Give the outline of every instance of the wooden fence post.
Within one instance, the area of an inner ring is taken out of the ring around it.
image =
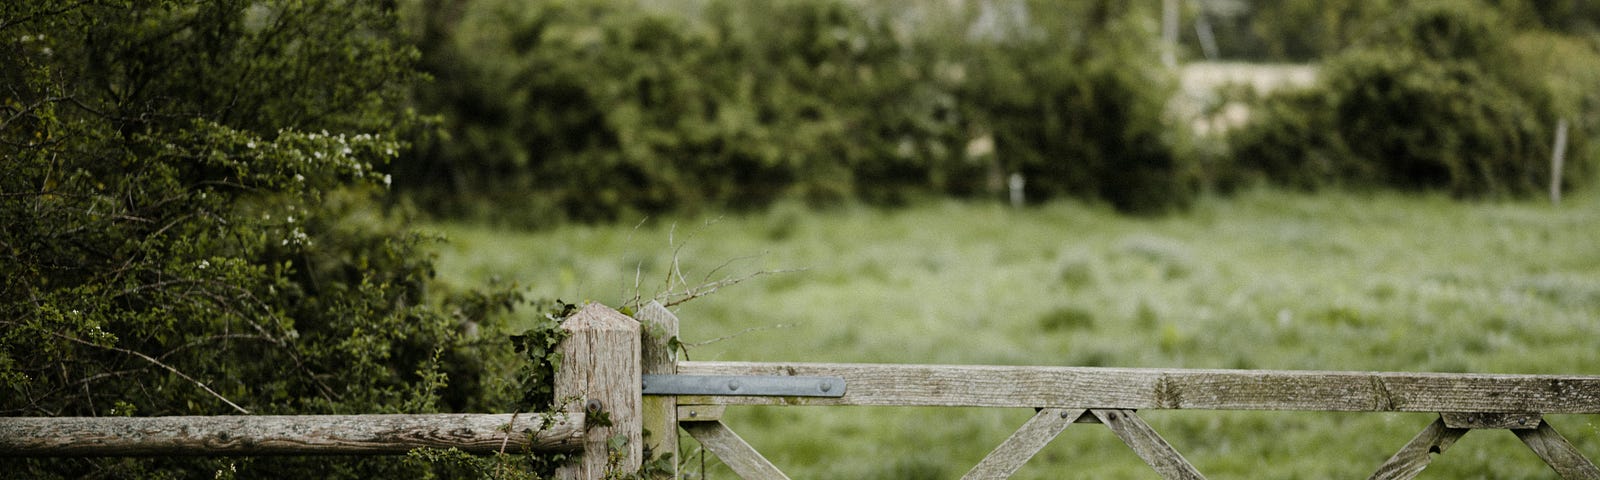
[[[658,302],[652,301],[638,309],[635,317],[640,322],[643,334],[642,353],[642,373],[655,375],[671,375],[677,372],[675,350],[679,328],[677,317]],[[649,431],[649,436],[645,439],[648,456],[644,461],[654,461],[661,458],[670,458],[667,472],[671,478],[678,478],[678,465],[682,459],[677,458],[678,433],[677,398],[673,396],[653,396],[642,399],[643,427]]]
[[[1563,117],[1558,123],[1553,146],[1550,189],[1550,197],[1553,205],[1560,206],[1562,191],[1562,181],[1565,153],[1567,148],[1568,126],[1568,121]]]
[[[1162,12],[1162,40],[1161,57],[1163,65],[1168,68],[1175,68],[1177,64],[1177,53],[1179,38],[1180,19],[1179,0],[1164,0]]]
[[[554,393],[557,402],[567,402],[558,406],[565,410],[586,412],[587,425],[582,457],[558,470],[558,479],[600,479],[609,468],[630,474],[640,469],[642,454],[642,428],[640,412],[641,386],[640,354],[641,340],[639,324],[631,318],[601,304],[591,303],[563,322],[561,327],[571,334],[561,345],[562,362],[556,375]],[[614,438],[617,446],[614,452],[612,448]]]

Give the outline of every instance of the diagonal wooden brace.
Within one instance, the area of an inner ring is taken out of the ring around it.
[[[748,480],[765,480],[769,479],[788,480],[787,476],[740,437],[719,421],[680,422],[681,427],[686,431],[707,450],[715,455],[741,478]]]
[[[1099,420],[1109,428],[1165,479],[1203,479],[1206,478],[1169,444],[1131,410],[1111,409],[1093,409],[1089,411]]]
[[[1571,480],[1575,479],[1600,480],[1600,469],[1572,445],[1552,427],[1541,419],[1535,429],[1520,429],[1512,431],[1564,479]]]
[[[1368,480],[1398,480],[1414,478],[1431,463],[1434,454],[1441,454],[1470,430],[1463,428],[1454,428],[1447,426],[1444,418],[1435,420],[1380,466]]]
[[[1087,412],[1083,409],[1068,409],[1046,408],[1041,410],[1010,437],[997,447],[964,476],[963,480],[1006,478],[1011,476],[1066,428]]]
[[[1434,455],[1442,453],[1473,428],[1509,429],[1564,479],[1600,480],[1600,470],[1537,414],[1492,414],[1482,413],[1470,414],[1446,413],[1427,427],[1380,467],[1370,479],[1410,479],[1415,477],[1432,462]]]

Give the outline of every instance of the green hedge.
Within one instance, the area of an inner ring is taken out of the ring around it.
[[[1012,4],[1027,14],[980,34],[979,7],[927,5],[904,10],[831,0],[786,0],[755,5],[733,1],[687,2],[683,8],[642,8],[632,1],[598,0],[530,3],[505,0],[430,2],[417,5],[425,66],[436,82],[418,91],[418,105],[442,119],[442,133],[393,165],[399,189],[440,213],[474,215],[531,224],[570,219],[611,219],[631,212],[760,206],[787,196],[825,204],[851,198],[893,204],[921,194],[996,195],[995,180],[1016,171],[1026,175],[1031,199],[1071,196],[1104,201],[1128,210],[1160,210],[1187,200],[1172,136],[1161,134],[1161,110],[1173,84],[1169,73],[1156,67],[1153,37],[1140,27],[1147,13],[1108,0],[1062,6],[1051,2]],[[993,140],[997,155],[969,155],[968,143]]]
[[[1542,31],[1520,30],[1480,3],[1461,1],[1416,3],[1399,12],[1387,28],[1372,33],[1369,39],[1325,62],[1316,86],[1269,96],[1254,110],[1250,124],[1233,132],[1229,140],[1239,175],[1304,187],[1336,185],[1446,191],[1460,197],[1503,197],[1532,195],[1546,191],[1550,181],[1551,154],[1556,124],[1566,118],[1573,126],[1564,182],[1569,189],[1592,181],[1596,154],[1590,145],[1600,95],[1600,51],[1576,39]]]
[[[1385,0],[1233,0],[1235,1],[1196,2],[1185,11],[1184,22],[1196,22],[1200,14],[1212,27],[1213,37],[1221,57],[1226,60],[1264,62],[1314,62],[1336,54],[1350,47],[1369,42],[1395,27],[1395,23],[1407,8],[1428,2]],[[1539,29],[1592,39],[1600,37],[1600,3],[1584,0],[1485,0],[1474,8],[1495,11],[1518,29]],[[1182,41],[1189,53],[1198,56],[1200,52],[1198,33],[1185,27]]]
[[[376,4],[332,0],[87,2],[46,0],[0,3],[0,197],[0,357],[0,416],[84,416],[379,413],[505,410],[519,407],[512,347],[495,315],[522,302],[511,292],[451,292],[434,282],[429,238],[406,229],[403,212],[382,210],[377,202],[391,178],[379,170],[405,146],[398,136],[415,119],[398,111],[415,78],[415,51],[397,36],[395,17]],[[421,478],[448,468],[435,462],[379,457],[0,459],[6,478]]]

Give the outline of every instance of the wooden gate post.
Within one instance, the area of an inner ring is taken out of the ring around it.
[[[609,468],[630,474],[640,469],[643,445],[640,400],[642,395],[640,361],[641,344],[640,327],[635,320],[601,304],[591,303],[564,321],[561,327],[571,334],[559,347],[563,359],[555,377],[554,396],[562,410],[585,412],[588,424],[583,443],[582,457],[558,470],[558,479],[600,479]],[[614,438],[618,444],[614,452],[611,447]]]
[[[635,315],[643,330],[642,357],[642,373],[656,375],[677,374],[675,349],[679,330],[679,322],[676,316],[655,300],[639,308]],[[642,412],[644,428],[649,431],[649,436],[645,439],[647,456],[644,461],[656,461],[666,457],[671,462],[664,474],[674,479],[678,478],[678,465],[682,460],[677,458],[678,432],[677,399],[673,396],[650,396],[642,399]]]

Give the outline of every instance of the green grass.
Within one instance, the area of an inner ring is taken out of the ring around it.
[[[1202,203],[1189,213],[1161,218],[1128,217],[1071,202],[1018,210],[995,205],[937,201],[893,212],[856,206],[818,213],[787,204],[766,212],[713,218],[652,219],[637,225],[571,226],[529,234],[456,224],[435,225],[453,241],[440,253],[440,277],[469,286],[496,278],[527,284],[535,297],[616,304],[721,279],[777,270],[801,271],[764,274],[676,307],[693,360],[718,360],[1600,374],[1600,197],[1569,198],[1561,209],[1542,203],[1462,203],[1439,197],[1337,193],[1306,195],[1262,191]],[[1031,415],[1032,410],[832,407],[750,407],[731,410],[726,422],[794,478],[957,478]],[[1362,478],[1432,420],[1432,415],[1271,412],[1149,411],[1141,415],[1210,478]],[[1155,478],[1155,474],[1103,427],[1082,424],[1068,429],[1016,478]],[[1554,477],[1508,432],[1473,432],[1437,460],[1421,478]],[[1600,458],[1600,430],[1593,416],[1556,416],[1550,421],[1591,458]],[[666,274],[674,269],[689,279],[687,285]],[[712,478],[734,478],[713,467]]]

